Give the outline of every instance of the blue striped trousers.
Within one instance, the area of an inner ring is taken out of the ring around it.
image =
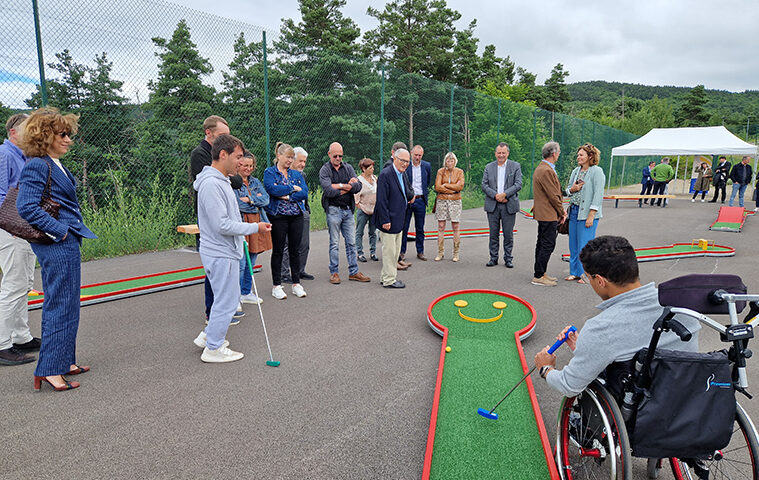
[[[72,364],[76,363],[75,355],[77,334],[80,315],[80,296],[81,262],[79,238],[70,232],[65,240],[50,245],[30,244],[40,264],[44,298],[41,323],[41,346],[37,366],[35,372],[35,376],[49,376],[69,373]]]

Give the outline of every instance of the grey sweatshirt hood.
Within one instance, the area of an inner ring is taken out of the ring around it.
[[[231,186],[230,180],[219,171],[211,166],[205,166],[197,176],[192,186],[198,193],[198,223],[200,231],[200,254],[208,256],[226,258],[241,259],[243,254],[243,241],[242,236],[258,232],[258,224],[242,222],[236,198]]]

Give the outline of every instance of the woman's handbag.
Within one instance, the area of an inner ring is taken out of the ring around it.
[[[436,197],[435,197],[431,211],[431,213],[436,213],[437,199],[437,194]]]
[[[9,188],[5,199],[0,207],[0,228],[13,235],[33,243],[46,244],[50,244],[54,242],[47,234],[31,225],[19,215],[16,204],[17,197],[19,189],[16,187]],[[51,181],[51,165],[46,161],[49,170],[47,182],[40,201],[40,207],[52,217],[57,219],[60,204],[52,199],[50,195]]]
[[[569,234],[569,218],[566,218],[564,222],[558,224],[557,228],[557,232],[560,234],[567,235]]]

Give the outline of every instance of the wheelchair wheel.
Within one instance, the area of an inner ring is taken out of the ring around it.
[[[562,400],[557,432],[556,459],[560,475],[563,480],[605,479],[616,480],[628,480],[632,478],[630,456],[629,441],[622,416],[614,399],[607,389],[596,380],[577,396],[570,398],[566,397]]]
[[[699,460],[686,460],[671,458],[670,461],[675,480],[698,480],[702,478],[707,478],[711,480],[734,479],[748,479],[759,480],[759,443],[757,439],[757,433],[752,422],[743,409],[740,404],[736,404],[736,418],[732,437],[727,447],[714,453],[710,458]]]

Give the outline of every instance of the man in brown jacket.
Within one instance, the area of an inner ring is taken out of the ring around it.
[[[543,159],[533,173],[533,217],[538,223],[538,233],[535,254],[534,277],[531,282],[533,285],[546,286],[557,286],[557,279],[546,274],[548,261],[555,248],[558,224],[566,221],[567,216],[562,203],[562,193],[555,166],[560,154],[560,147],[558,143],[552,141],[545,144],[541,151]]]

